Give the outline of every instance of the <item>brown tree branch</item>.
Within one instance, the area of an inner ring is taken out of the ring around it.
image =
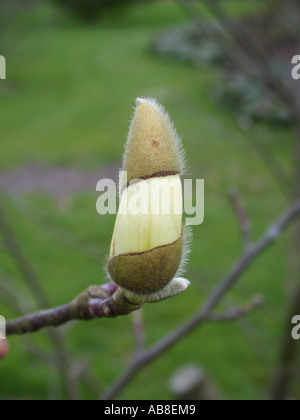
[[[300,345],[299,341],[292,339],[290,331],[291,319],[296,315],[300,313],[300,264],[299,260],[300,246],[300,222],[298,222],[295,231],[295,237],[290,254],[291,256],[291,264],[290,285],[291,291],[287,307],[286,316],[284,322],[284,329],[280,346],[279,356],[273,383],[272,382],[271,397],[272,400],[285,400],[289,398],[293,383],[297,376],[296,372],[296,368],[299,357],[299,353]],[[291,81],[290,88],[290,94],[291,100],[296,111],[297,120],[296,133],[297,135],[295,153],[295,173],[296,185],[295,196],[300,197],[300,110],[300,89],[299,84],[295,81]],[[298,48],[300,48],[299,42]]]
[[[246,250],[250,247],[252,243],[251,230],[251,224],[246,210],[240,198],[238,193],[236,189],[231,189],[229,193],[229,197],[232,204],[232,206],[236,214],[239,224],[243,240],[244,246]]]
[[[37,303],[41,308],[45,308],[50,306],[47,296],[42,288],[41,283],[37,275],[30,264],[28,259],[25,255],[20,245],[13,229],[7,217],[3,207],[0,200],[0,229],[3,235],[4,242],[8,250],[13,257],[18,267],[20,272],[26,280],[27,283],[32,293],[35,298]]]
[[[288,313],[284,324],[285,326],[284,334],[281,345],[279,361],[271,391],[271,399],[276,401],[289,399],[289,393],[291,388],[291,384],[295,376],[296,361],[298,361],[300,345],[299,341],[293,339],[291,335],[291,320],[295,315],[299,314],[300,309],[300,287],[298,286],[288,308]]]
[[[26,292],[28,293],[26,289],[22,287],[22,289],[18,284],[18,291],[12,280],[9,276],[0,269],[0,296],[1,300],[8,303],[10,308],[12,308],[16,313],[21,314],[27,313],[33,310],[34,305],[29,303],[29,299],[26,298]]]
[[[244,317],[256,309],[262,306],[264,302],[264,299],[260,296],[255,298],[247,305],[242,307],[241,307],[229,309],[226,313],[220,314],[212,315],[208,317],[208,321],[213,322],[228,322],[240,319]]]
[[[20,271],[39,307],[42,308],[50,307],[50,303],[46,294],[43,288],[42,283],[23,250],[18,240],[12,225],[11,224],[0,201],[0,229],[2,232],[5,244],[15,261]],[[56,363],[55,363],[61,376],[62,382],[68,398],[72,400],[77,399],[77,396],[74,391],[74,385],[69,379],[69,372],[71,364],[71,360],[65,345],[62,333],[60,331],[53,329],[48,329],[47,334],[53,345],[55,353]]]
[[[117,381],[104,397],[106,399],[114,398],[134,377],[141,369],[167,350],[197,327],[211,320],[213,310],[227,293],[236,283],[249,266],[270,246],[275,242],[289,225],[300,216],[300,200],[298,200],[289,211],[283,214],[277,222],[272,225],[257,243],[247,250],[229,273],[195,315],[178,329],[154,345],[149,349],[140,353],[127,371]],[[127,314],[140,308],[128,303],[119,289],[112,283],[100,287],[92,286],[70,303],[63,306],[29,315],[7,323],[7,334],[23,334],[36,331],[46,327],[61,325],[71,320],[89,320],[104,317],[109,318]],[[232,313],[228,316],[233,317]]]
[[[140,308],[139,306],[133,305],[126,301],[123,295],[112,282],[102,286],[91,286],[71,302],[59,307],[41,311],[21,317],[15,320],[8,321],[6,324],[6,335],[22,335],[35,332],[48,327],[57,327],[73,320],[79,320],[88,321],[93,319],[106,318],[112,318],[123,315],[127,315],[131,312]]]
[[[115,383],[102,398],[105,400],[114,399],[123,389],[129,382],[131,382],[138,372],[178,342],[196,328],[207,322],[212,315],[212,311],[227,293],[237,282],[249,266],[267,249],[276,241],[287,227],[300,216],[300,199],[292,207],[271,226],[258,242],[246,251],[227,276],[223,280],[195,315],[191,317],[188,321],[165,338],[162,339],[147,350],[140,354],[128,369]]]
[[[196,28],[201,28],[203,17],[196,4],[202,4],[213,17],[218,25],[224,39],[234,52],[231,57],[235,68],[239,68],[245,73],[257,78],[258,73],[262,81],[267,86],[285,103],[290,104],[290,94],[281,79],[274,74],[267,58],[269,53],[268,46],[264,47],[263,43],[255,41],[248,33],[243,25],[238,25],[236,21],[227,14],[223,7],[222,2],[213,0],[177,0],[177,2],[183,9],[186,14],[196,26]],[[276,181],[285,196],[289,199],[291,190],[293,189],[293,180],[291,176],[285,169],[275,154],[271,150],[261,143],[260,139],[255,136],[252,131],[251,136],[248,134],[247,136],[260,155],[270,173]],[[248,133],[243,129],[245,135]]]
[[[44,328],[60,326],[72,320],[89,320],[103,318],[111,318],[128,314],[140,308],[140,306],[130,304],[124,297],[120,289],[112,282],[102,286],[91,286],[71,302],[62,306],[27,315],[15,320],[7,321],[7,335],[21,335],[38,331]],[[209,318],[211,311],[220,301],[229,289],[234,285],[241,275],[256,258],[267,248],[279,238],[284,229],[288,227],[300,214],[300,200],[298,200],[291,209],[284,214],[278,221],[271,226],[261,240],[246,250],[241,258],[236,264],[233,269],[216,290],[212,294],[210,298],[197,315],[183,328],[188,331],[200,322]]]
[[[132,313],[132,323],[136,344],[136,353],[139,353],[143,351],[145,346],[145,330],[144,326],[142,308],[138,311],[136,311]]]

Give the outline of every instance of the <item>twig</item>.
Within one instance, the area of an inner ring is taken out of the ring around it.
[[[214,322],[227,322],[243,318],[244,317],[256,309],[262,306],[264,302],[263,298],[261,297],[257,297],[252,300],[249,304],[243,307],[229,309],[227,313],[221,314],[212,315],[206,319],[209,321]]]
[[[296,375],[295,370],[296,363],[298,359],[300,344],[297,340],[293,340],[291,336],[291,321],[293,317],[299,313],[300,303],[300,285],[297,285],[294,296],[292,297],[290,305],[288,308],[288,314],[284,324],[286,327],[281,345],[280,352],[279,364],[277,368],[271,392],[271,399],[276,401],[288,399],[292,381]]]
[[[112,318],[122,315],[126,315],[141,307],[133,305],[126,301],[123,295],[114,283],[109,283],[102,286],[91,286],[70,303],[59,307],[38,312],[7,322],[7,335],[32,333],[47,327],[56,327],[72,320],[90,320],[100,318]],[[284,214],[278,221],[271,226],[261,240],[245,251],[243,255],[229,274],[220,285],[213,293],[201,310],[192,321],[192,327],[209,316],[211,311],[219,302],[226,293],[236,282],[240,276],[259,255],[279,238],[284,229],[288,227],[300,214],[300,200],[298,200],[291,209]]]
[[[290,287],[292,292],[287,303],[287,307],[286,316],[284,320],[284,328],[281,341],[278,362],[278,366],[276,366],[274,378],[271,389],[271,400],[287,400],[290,396],[292,385],[297,377],[296,369],[300,348],[299,341],[292,339],[290,329],[291,323],[291,319],[300,312],[300,265],[299,261],[300,245],[300,222],[296,225],[295,236],[290,254],[291,259]],[[290,94],[291,100],[296,111],[296,123],[297,121],[296,132],[297,135],[295,149],[295,176],[296,184],[295,197],[300,196],[300,167],[299,163],[300,155],[300,88],[297,82],[291,80],[290,89]],[[300,44],[298,41],[298,49],[300,48]],[[300,9],[298,3],[297,4],[300,14]]]
[[[24,290],[20,290],[20,288],[18,285],[18,293],[15,286],[13,286],[12,279],[5,273],[0,268],[0,295],[1,299],[9,303],[9,305],[16,313],[21,314],[26,313],[33,310],[34,305],[30,305],[29,300],[24,297],[25,293],[25,286]]]
[[[21,273],[37,303],[40,308],[45,308],[50,306],[47,295],[42,287],[42,283],[22,249],[18,241],[13,228],[8,219],[2,206],[0,200],[0,228],[3,234],[5,244],[13,257]],[[73,400],[77,397],[73,391],[73,385],[69,380],[69,376],[68,372],[70,363],[70,358],[66,349],[61,332],[53,329],[48,329],[47,334],[54,346],[55,351],[56,363],[66,390],[68,398]]]
[[[22,335],[35,332],[48,327],[58,327],[72,320],[77,320],[88,321],[93,319],[106,318],[112,318],[123,315],[127,315],[131,312],[141,307],[133,305],[126,301],[119,289],[114,284],[110,283],[102,286],[91,286],[71,302],[62,306],[26,315],[15,320],[8,321],[6,324],[6,335]],[[124,300],[122,305],[120,299]]]
[[[101,399],[114,399],[122,390],[136,375],[139,371],[163,353],[170,348],[196,328],[205,323],[211,315],[212,311],[226,294],[236,283],[249,266],[269,247],[279,238],[281,234],[294,220],[300,216],[300,200],[298,200],[291,209],[286,212],[277,222],[273,224],[257,243],[247,250],[230,272],[211,295],[197,313],[193,316],[185,323],[168,336],[159,341],[139,356],[128,369],[115,383]]]
[[[140,353],[131,366],[109,391],[104,397],[108,399],[114,398],[123,388],[142,368],[164,352],[197,327],[208,321],[212,315],[212,311],[226,294],[230,288],[231,289],[254,260],[279,238],[282,233],[294,220],[300,216],[300,200],[298,200],[291,209],[286,212],[277,222],[272,225],[259,241],[246,251],[234,267],[195,315],[178,329],[146,351]],[[36,331],[46,327],[60,325],[71,320],[89,320],[104,317],[114,317],[127,314],[140,308],[131,305],[127,302],[119,303],[124,297],[114,284],[110,283],[101,287],[97,286],[92,286],[80,295],[72,302],[61,307],[39,312],[7,323],[7,334],[23,334]]]
[[[3,234],[5,244],[7,248],[13,257],[21,273],[26,280],[29,287],[33,295],[36,299],[38,306],[46,308],[50,306],[48,299],[42,288],[38,277],[21,248],[17,239],[14,231],[7,217],[0,201],[0,228]]]
[[[135,337],[136,341],[136,353],[138,354],[144,350],[145,344],[145,332],[143,320],[143,316],[142,309],[139,310],[132,313],[132,323]]]
[[[27,301],[25,294],[25,290],[20,290],[16,291],[12,284],[12,279],[5,273],[0,268],[0,297],[9,304],[10,307],[17,313],[23,314],[28,312],[32,310],[33,306]],[[36,358],[40,359],[46,363],[54,364],[55,361],[52,354],[48,354],[43,350],[42,350],[32,341],[32,337],[26,337],[23,344],[26,352],[32,354]],[[20,285],[17,286],[20,288]]]
[[[285,103],[290,104],[290,95],[285,85],[280,78],[275,76],[268,61],[266,60],[269,50],[261,51],[262,43],[254,42],[249,36],[244,27],[240,25],[237,27],[236,22],[227,15],[220,1],[200,0],[178,0],[178,3],[183,9],[187,15],[195,24],[197,29],[201,27],[201,15],[196,7],[197,3],[202,4],[214,17],[222,34],[224,39],[235,53],[232,57],[236,68],[240,68],[247,73],[254,67],[256,71],[250,71],[252,77],[258,73],[261,77],[266,86],[267,86],[281,98]],[[270,173],[274,178],[285,196],[289,194],[294,186],[290,175],[285,170],[275,155],[262,144],[260,140],[254,138],[253,133],[249,138],[254,145],[267,167]],[[243,38],[247,40],[247,45],[243,42]]]
[[[32,337],[30,336],[26,336],[25,338],[24,336],[23,347],[25,351],[25,352],[30,354],[36,359],[34,360],[39,359],[46,364],[48,364],[55,365],[56,361],[55,357],[52,356],[54,355],[50,353],[43,350],[39,347],[32,341],[31,342]]]
[[[15,289],[12,285],[12,280],[0,269],[0,296],[8,302],[10,307],[17,313],[23,314],[33,310],[33,304],[32,306],[26,298],[25,290],[20,289],[17,293]],[[61,372],[60,364],[58,362],[63,360],[61,357],[61,351],[59,348],[55,348],[56,354],[49,354],[45,351],[40,348],[37,344],[32,341],[32,337],[25,337],[24,344],[23,342],[25,352],[29,353],[37,359],[38,358],[45,363],[49,363],[54,366],[59,366],[59,371]],[[70,383],[69,379],[65,375],[66,372],[62,371],[62,378],[64,383]],[[72,386],[72,392],[68,384],[68,395],[73,398],[75,397]],[[51,339],[53,332],[56,336],[61,333],[58,331],[51,331],[51,333],[49,329],[48,334]]]
[[[99,389],[100,391],[103,387],[95,376],[93,371],[90,366],[90,365],[87,361],[86,364],[86,369],[82,374],[80,379],[84,382],[91,392],[96,399],[99,394]]]
[[[250,247],[252,243],[251,230],[251,224],[246,210],[240,198],[238,193],[236,189],[231,189],[229,193],[229,197],[236,214],[240,227],[243,240],[244,246],[246,250]]]

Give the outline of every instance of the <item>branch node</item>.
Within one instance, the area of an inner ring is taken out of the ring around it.
[[[114,294],[113,293],[112,300],[113,304],[117,307],[119,311],[124,311],[125,313],[129,313],[140,309],[142,305],[134,304],[128,301],[123,292],[121,288],[118,288]]]

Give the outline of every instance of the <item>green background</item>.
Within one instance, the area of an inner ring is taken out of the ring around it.
[[[149,4],[134,5],[124,14],[107,16],[99,24],[89,25],[62,14],[47,3],[16,15],[12,23],[1,35],[1,52],[7,59],[7,81],[0,81],[0,170],[2,174],[19,167],[38,164],[47,168],[66,167],[85,173],[108,170],[120,164],[134,101],[137,96],[154,96],[170,113],[186,147],[189,171],[194,178],[204,178],[206,183],[205,223],[194,228],[193,247],[186,277],[193,283],[188,291],[176,298],[154,305],[144,306],[146,340],[149,345],[178,326],[196,310],[233,264],[243,250],[237,221],[228,201],[228,189],[233,186],[238,188],[251,217],[254,237],[258,237],[287,205],[287,200],[250,141],[250,136],[239,128],[235,118],[214,100],[212,90],[219,76],[217,69],[198,68],[157,57],[151,51],[151,41],[167,27],[185,22],[187,18],[174,2],[154,1]],[[202,365],[226,399],[262,399],[268,395],[277,360],[287,293],[289,236],[285,235],[283,239],[256,262],[225,300],[221,309],[247,302],[254,294],[264,294],[264,307],[243,320],[231,324],[207,325],[183,340],[170,351],[139,374],[120,397],[131,399],[169,399],[168,380],[177,368],[190,362]],[[44,192],[6,193],[4,205],[27,255],[40,277],[53,305],[59,305],[69,301],[88,286],[104,282],[104,262],[109,248],[115,216],[98,216],[95,207],[98,195],[93,184],[85,191],[58,198]],[[130,317],[72,324],[72,328],[66,330],[66,341],[72,355],[89,361],[92,373],[104,389],[110,386],[132,359],[135,344]],[[0,398],[48,398],[50,391],[59,387],[59,376],[54,366],[43,362],[27,350],[25,338],[10,338],[11,354],[0,366]],[[290,169],[294,139],[292,129],[268,126],[256,123],[251,133],[275,151],[286,168]],[[21,298],[25,298],[24,283],[9,253],[0,246],[0,265],[13,279],[11,283]],[[233,1],[230,10],[234,13],[243,13],[258,6],[259,2],[243,2],[244,7]],[[36,343],[51,354],[52,348],[45,334],[40,333],[32,337]],[[15,316],[7,301],[0,301],[0,313],[7,318]],[[96,398],[83,386],[83,398]]]

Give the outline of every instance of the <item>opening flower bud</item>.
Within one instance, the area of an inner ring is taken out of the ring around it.
[[[178,294],[188,286],[187,280],[177,278],[185,248],[182,224],[182,186],[180,176],[182,169],[182,157],[177,134],[168,116],[161,107],[154,100],[138,99],[137,106],[130,130],[125,153],[123,169],[125,175],[120,180],[120,188],[121,194],[119,211],[116,220],[108,262],[108,271],[113,281],[121,287],[125,296],[130,302],[139,303],[157,301]]]
[[[146,252],[155,248],[167,245],[176,241],[180,238],[182,231],[182,187],[179,174],[171,176],[152,178],[134,183],[124,190],[121,197],[120,207],[116,221],[110,254],[111,257],[122,254]]]

